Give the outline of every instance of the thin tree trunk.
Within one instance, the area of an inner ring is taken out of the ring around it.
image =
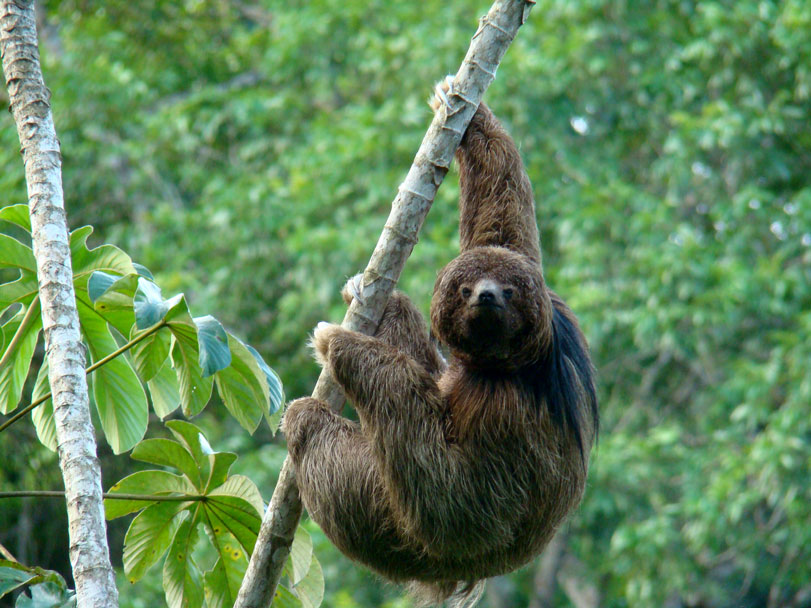
[[[344,317],[343,327],[367,334],[373,334],[379,322],[386,303],[417,240],[419,231],[436,193],[450,166],[455,151],[486,89],[495,77],[496,69],[519,28],[525,21],[534,0],[496,0],[474,35],[468,52],[454,79],[450,100],[453,110],[438,112],[434,118],[405,180],[400,186],[390,214],[364,274],[362,292],[363,305],[355,298]],[[288,457],[284,463],[234,608],[264,608],[270,604],[287,558],[302,511],[302,506],[291,462]],[[339,411],[345,398],[329,375],[322,371],[312,395]]]
[[[101,471],[96,456],[95,438],[90,416],[85,369],[85,350],[80,338],[78,314],[76,307],[61,178],[61,156],[50,107],[50,94],[43,81],[38,51],[33,0],[3,0],[0,6],[0,48],[11,108],[16,123],[24,160],[41,303],[46,353],[52,390],[60,467],[63,473],[69,522],[70,555],[79,608],[115,607],[119,603],[108,549],[102,499]]]
[[[575,608],[598,608],[603,603],[600,591],[591,579],[590,575],[583,563],[570,554],[566,554],[558,574],[558,581]]]
[[[567,543],[567,532],[559,531],[545,549],[541,557],[538,561],[534,579],[534,594],[528,608],[554,608],[554,599],[557,588],[557,577],[563,561]]]

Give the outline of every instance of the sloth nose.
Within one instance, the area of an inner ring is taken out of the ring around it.
[[[478,298],[478,303],[483,304],[490,304],[495,303],[495,295],[492,291],[488,290],[484,290],[479,293]]]

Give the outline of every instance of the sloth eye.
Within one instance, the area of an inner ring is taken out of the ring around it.
[[[467,287],[463,287],[461,290],[461,293],[464,298],[466,298],[470,297],[472,293],[471,289]]]
[[[511,288],[507,288],[502,291],[504,298],[506,299],[510,299],[513,295],[513,289]]]

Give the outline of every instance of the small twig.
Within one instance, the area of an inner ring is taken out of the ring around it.
[[[196,501],[204,502],[209,497],[201,495],[148,495],[115,493],[102,493],[103,499],[118,500],[126,500],[156,502],[173,502]],[[64,498],[65,494],[64,491],[49,491],[45,490],[39,491],[30,490],[28,491],[16,491],[0,492],[0,499],[32,497],[37,498]]]
[[[38,311],[39,295],[37,294],[32,301],[23,318],[18,328],[0,360],[0,370],[8,363],[11,358],[13,353],[26,330]]]
[[[8,549],[0,543],[0,555],[1,555],[10,561],[16,562],[19,563],[18,561]]]
[[[159,330],[168,325],[168,324],[165,320],[161,320],[142,334],[125,344],[115,351],[104,357],[86,369],[86,373],[89,374],[125,352],[149,336],[155,333]]]
[[[155,333],[169,324],[164,320],[161,321],[147,330],[142,334],[125,344],[118,349],[94,363],[85,370],[86,375],[91,373],[136,345],[147,337]],[[21,410],[0,426],[0,432],[2,432],[34,409],[52,397],[52,393],[48,392]]]

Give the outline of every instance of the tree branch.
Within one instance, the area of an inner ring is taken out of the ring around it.
[[[208,497],[204,495],[155,495],[112,493],[103,493],[102,498],[112,500],[143,501],[148,502],[202,502],[206,501]],[[16,491],[0,492],[0,500],[7,499],[30,497],[39,498],[64,498],[66,492],[62,491],[34,490],[24,490],[22,491]]]
[[[70,556],[79,607],[101,608],[118,606],[118,596],[108,550],[102,499],[101,472],[97,458],[94,432],[91,422],[84,366],[85,351],[80,339],[79,324],[72,279],[72,269],[63,198],[60,151],[50,106],[50,94],[45,86],[40,65],[33,0],[2,0],[0,7],[0,49],[11,108],[17,128],[24,161],[41,304],[50,385],[54,394],[54,410],[60,466],[64,481],[69,524]]]
[[[437,112],[426,134],[405,180],[400,186],[389,217],[363,276],[362,293],[363,305],[356,298],[350,306],[343,321],[343,327],[367,334],[373,334],[382,315],[386,303],[417,240],[419,231],[436,193],[450,166],[456,149],[486,89],[495,77],[496,69],[519,28],[525,21],[534,0],[496,0],[487,15],[482,18],[463,62],[454,79],[450,100],[453,110]],[[277,485],[262,524],[261,530],[234,608],[264,608],[270,604],[289,553],[302,508],[294,473],[289,458],[284,461]],[[322,371],[312,395],[339,411],[344,401],[343,393],[326,373]]]

